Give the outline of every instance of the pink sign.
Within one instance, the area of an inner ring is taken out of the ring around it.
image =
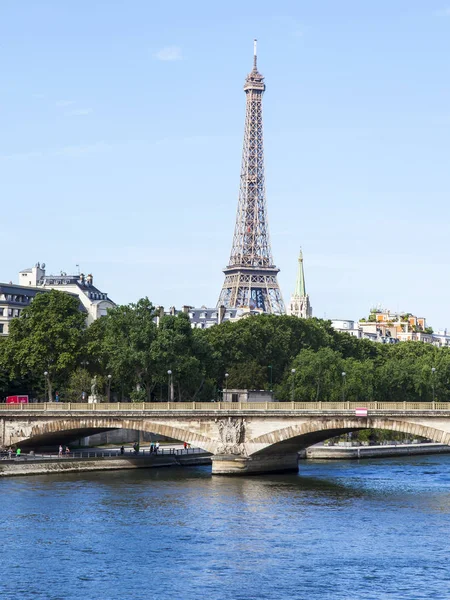
[[[355,410],[355,414],[356,416],[367,417],[368,413],[368,409],[366,408],[356,408]]]

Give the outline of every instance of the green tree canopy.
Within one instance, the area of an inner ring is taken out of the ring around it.
[[[79,309],[79,300],[72,295],[54,290],[37,294],[32,303],[22,311],[21,315],[11,321],[9,335],[4,344],[3,355],[11,378],[20,377],[29,379],[39,390],[44,380],[44,372],[47,372],[48,400],[52,401],[54,385],[64,386],[71,372],[75,367],[81,351],[85,325],[85,316]]]

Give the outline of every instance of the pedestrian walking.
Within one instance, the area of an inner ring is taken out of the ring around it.
[[[11,459],[12,457],[12,449],[10,446],[8,449],[8,459]]]
[[[184,450],[188,449],[187,448],[187,442],[184,442]]]
[[[154,444],[152,441],[150,444],[150,454],[153,454],[154,450]]]
[[[124,455],[124,446],[122,445],[120,449],[120,454],[123,455]]]
[[[159,450],[159,446],[160,446],[159,442],[156,442],[155,447],[155,453],[157,454]]]
[[[63,449],[62,445],[59,446],[58,456],[61,457],[62,457]]]
[[[21,448],[19,447],[17,447],[16,452],[16,458],[20,457],[21,453]]]

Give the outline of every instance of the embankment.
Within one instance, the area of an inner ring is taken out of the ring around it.
[[[15,459],[0,461],[0,477],[28,475],[54,474],[59,473],[115,470],[180,466],[211,465],[211,459],[209,453],[197,453],[193,455],[166,455],[147,457],[121,457],[66,458],[40,459],[29,458],[25,456]]]
[[[374,458],[432,454],[450,453],[450,446],[436,443],[424,443],[420,444],[386,445],[380,446],[313,446],[306,449],[300,458],[313,459],[355,459]]]

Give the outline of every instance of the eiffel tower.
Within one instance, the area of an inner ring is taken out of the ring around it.
[[[258,309],[266,313],[277,314],[285,314],[285,309],[277,278],[278,268],[273,264],[268,228],[265,188],[263,137],[262,98],[265,88],[264,77],[258,72],[256,40],[254,40],[254,50],[253,69],[246,79],[244,89],[246,96],[246,113],[239,197],[235,228],[229,263],[224,270],[225,279],[217,305],[229,308]]]

